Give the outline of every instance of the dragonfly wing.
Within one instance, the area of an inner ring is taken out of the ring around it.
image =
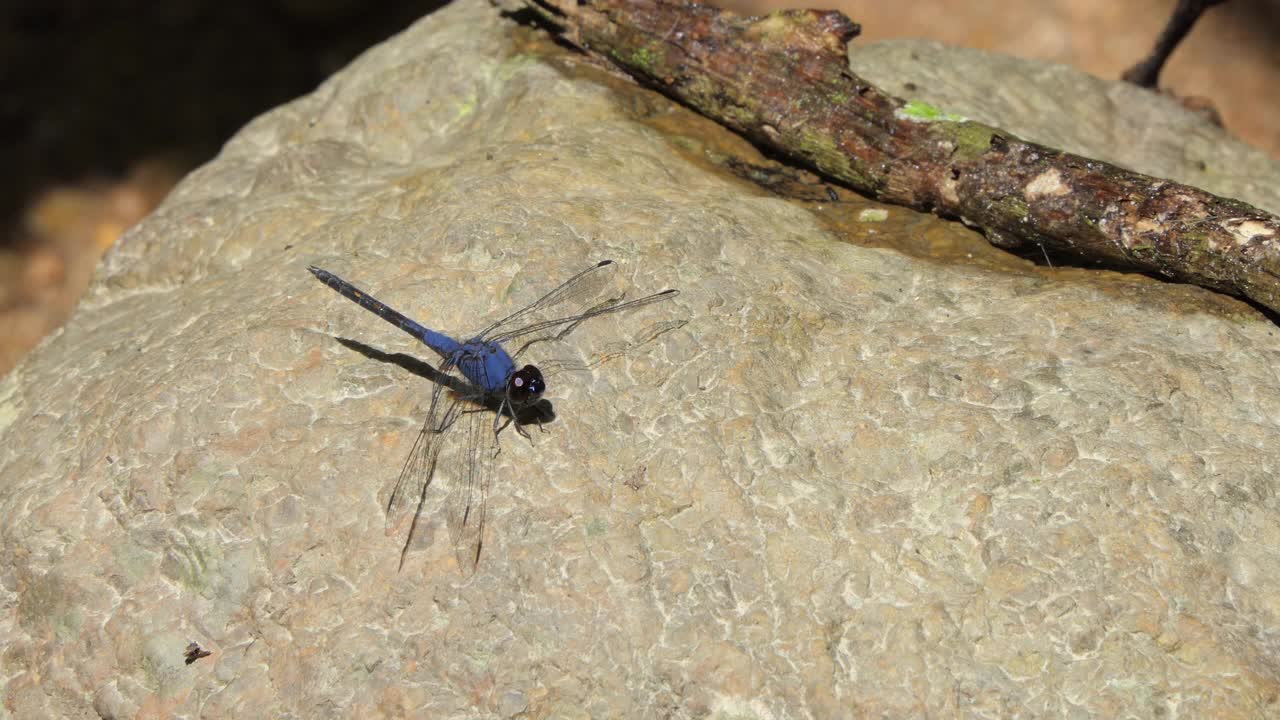
[[[499,451],[497,435],[501,418],[486,407],[476,406],[465,409],[459,421],[459,427],[448,445],[447,467],[451,475],[448,502],[448,523],[455,554],[464,575],[472,575],[480,559],[484,540],[488,495],[496,469],[496,458]]]
[[[440,455],[446,436],[456,423],[466,405],[464,394],[457,392],[459,375],[453,362],[447,361],[441,364],[441,371],[444,376],[434,387],[427,415],[388,498],[386,509],[386,535],[399,534],[408,526],[405,544],[402,549],[400,562],[401,568],[417,534],[427,493],[438,468]]]
[[[609,260],[605,260],[575,275],[531,304],[492,324],[479,332],[476,337],[480,339],[490,339],[516,328],[537,324],[555,317],[572,316],[600,303],[612,280],[615,264]]]
[[[640,348],[653,342],[666,333],[679,329],[688,324],[687,320],[680,319],[654,323],[643,327],[622,340],[607,343],[585,354],[585,361],[578,355],[562,351],[559,355],[539,358],[538,367],[546,381],[557,378],[562,374],[575,374],[584,375],[598,367],[621,357],[630,355]]]
[[[678,294],[677,290],[670,289],[634,300],[622,302],[617,298],[608,299],[575,315],[545,320],[495,335],[488,339],[503,345],[519,339],[520,344],[511,355],[513,359],[517,358],[531,346],[537,343],[560,340],[566,336],[588,319],[636,308],[673,297]]]

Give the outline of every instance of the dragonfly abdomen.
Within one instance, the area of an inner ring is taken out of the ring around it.
[[[412,320],[334,274],[314,266],[307,267],[315,277],[338,293],[420,340],[443,358],[447,359],[454,355],[463,346],[455,340],[443,334],[429,329]]]

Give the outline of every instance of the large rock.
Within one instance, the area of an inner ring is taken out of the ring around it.
[[[1276,326],[1246,306],[1201,290],[1118,274],[1038,269],[988,249],[957,226],[890,207],[887,223],[842,226],[826,213],[875,206],[858,199],[820,209],[764,195],[704,160],[747,148],[714,128],[537,40],[478,0],[461,0],[367,54],[309,96],[255,120],[113,251],[78,314],[0,383],[0,566],[3,717],[695,717],[1118,716],[1256,717],[1274,711],[1280,677],[1280,519],[1274,475],[1280,463],[1280,392]],[[449,479],[431,488],[420,534],[398,569],[403,533],[384,534],[382,504],[416,433],[432,383],[338,343],[336,337],[432,359],[415,341],[316,283],[304,268],[312,262],[346,276],[407,313],[445,330],[473,330],[592,261],[613,257],[637,292],[679,286],[676,300],[578,329],[572,347],[609,348],[664,320],[689,322],[551,391],[558,418],[532,444],[504,438],[484,554],[474,576],[461,573],[438,507]],[[845,242],[874,235],[971,243],[946,262]],[[190,641],[213,654],[185,664]]]

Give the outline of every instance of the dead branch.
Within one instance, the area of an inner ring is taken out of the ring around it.
[[[756,142],[879,200],[961,219],[983,230],[990,241],[1003,247],[1036,245],[1080,258],[1135,269],[1245,297],[1280,313],[1280,219],[1245,203],[1021,140],[1010,133],[886,94],[849,70],[844,46],[860,28],[836,11],[785,11],[754,19],[681,0],[524,0],[529,7],[561,30],[563,38],[584,51],[607,59],[636,78]]]

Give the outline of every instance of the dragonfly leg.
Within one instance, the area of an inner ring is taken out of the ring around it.
[[[528,433],[523,427],[523,423],[520,422],[517,410],[509,398],[504,398],[498,408],[493,421],[493,429],[495,436],[509,425],[514,425],[517,433],[527,439],[531,439]]]
[[[492,431],[494,436],[495,456],[500,453],[501,449],[500,442],[500,432],[506,427],[506,423],[502,421],[503,415],[502,411],[505,404],[505,400],[503,406],[499,407],[498,412],[495,413],[492,423]]]
[[[532,437],[526,429],[525,431],[523,424],[516,420],[515,421],[515,427],[518,434],[528,440],[529,440],[532,445]]]
[[[503,400],[494,416],[492,428],[495,438],[495,445],[500,449],[500,445],[497,439],[501,431],[510,425],[514,424],[517,433],[526,438],[530,437],[528,433],[523,429],[523,425],[516,417],[516,412],[511,404],[508,400]]]

